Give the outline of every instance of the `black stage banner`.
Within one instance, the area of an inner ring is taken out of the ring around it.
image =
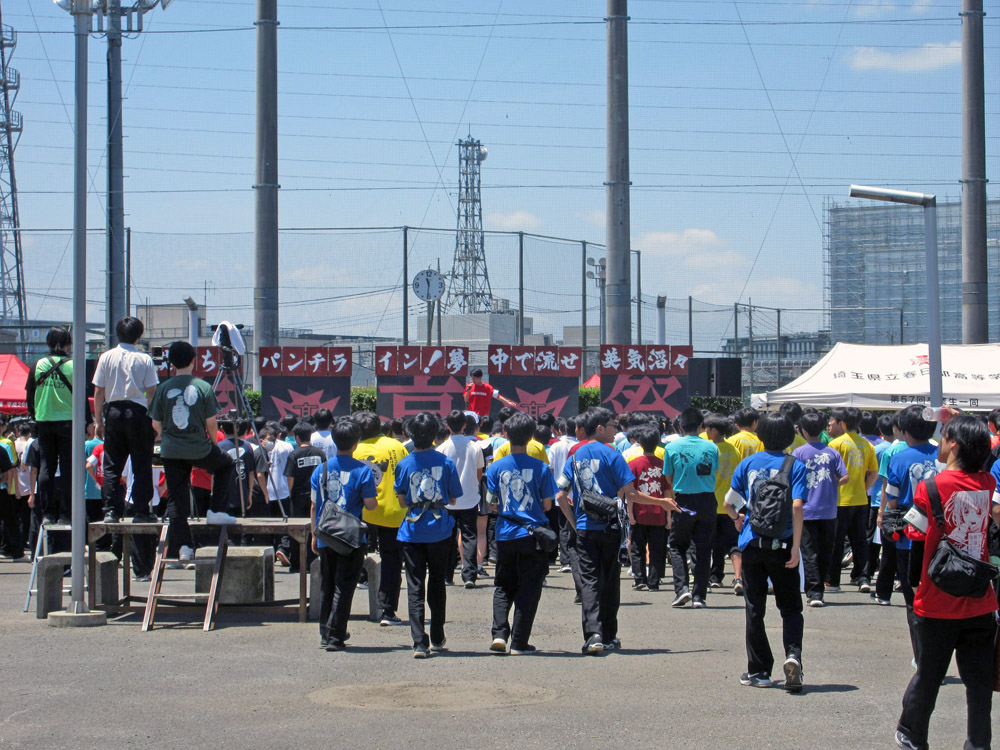
[[[269,420],[279,420],[283,417],[290,414],[300,417],[310,415],[323,408],[328,409],[336,416],[346,416],[351,413],[350,404],[350,377],[317,377],[290,375],[267,375],[262,377],[261,404],[261,415]]]
[[[518,404],[518,408],[536,419],[542,414],[551,412],[557,417],[572,417],[577,415],[579,410],[579,377],[566,377],[503,375],[491,375],[490,384],[505,397]],[[504,404],[495,396],[491,404],[491,416],[495,417]]]
[[[464,391],[464,377],[448,375],[379,375],[377,382],[377,412],[381,417],[396,418],[416,414],[423,411],[444,415],[453,410],[465,410]]]

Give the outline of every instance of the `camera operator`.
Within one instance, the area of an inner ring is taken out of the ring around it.
[[[104,439],[104,471],[106,480],[102,486],[104,523],[118,523],[124,514],[124,488],[120,480],[126,460],[130,458],[133,476],[132,503],[136,522],[151,522],[155,520],[148,508],[153,495],[152,467],[154,432],[147,408],[158,384],[156,368],[151,357],[134,346],[144,333],[144,325],[140,319],[128,316],[118,321],[115,331],[120,345],[103,353],[98,361],[93,380],[96,436]]]

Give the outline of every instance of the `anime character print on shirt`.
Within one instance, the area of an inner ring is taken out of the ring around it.
[[[504,512],[511,511],[524,511],[529,510],[533,507],[534,499],[528,488],[533,479],[534,470],[530,468],[521,468],[501,472],[499,478],[500,495]]]
[[[747,472],[747,485],[751,490],[751,495],[756,498],[758,489],[758,482],[762,483],[768,479],[776,476],[780,473],[780,469],[764,469],[760,470],[752,469]]]
[[[586,459],[582,461],[575,461],[574,475],[578,481],[581,490],[592,490],[598,492],[602,491],[597,481],[596,474],[600,468],[600,459]]]
[[[980,556],[986,545],[987,524],[986,520],[990,507],[989,491],[984,490],[976,491],[958,491],[953,494],[950,502],[945,511],[946,521],[954,526],[948,537],[951,541],[965,552],[976,557]]]
[[[922,462],[911,464],[908,469],[910,497],[905,500],[909,501],[912,499],[912,495],[915,489],[920,482],[935,476],[938,472],[936,460],[930,459]]]
[[[373,457],[362,457],[358,459],[370,468],[373,474],[375,486],[379,486],[385,473],[388,469],[389,465],[388,459],[376,462]]]
[[[350,483],[350,472],[344,471],[338,472],[329,472],[327,478],[327,498],[334,501],[341,509],[346,509],[347,501],[343,487]]]
[[[198,389],[193,385],[189,384],[185,389],[170,389],[167,394],[167,398],[173,401],[173,405],[171,413],[171,418],[175,426],[179,429],[183,430],[187,429],[190,419],[190,407],[194,405],[198,399]]]
[[[411,505],[407,518],[411,522],[419,519],[424,509],[429,508],[436,519],[441,515],[434,506],[441,507],[445,505],[444,493],[441,484],[444,470],[444,466],[433,466],[426,469],[421,469],[412,473],[409,478]]]

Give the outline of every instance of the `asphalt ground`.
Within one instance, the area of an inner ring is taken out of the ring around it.
[[[710,594],[707,610],[671,609],[672,591],[635,592],[623,574],[620,634],[624,649],[597,657],[581,655],[582,633],[570,575],[552,571],[542,597],[531,641],[541,652],[531,657],[489,655],[492,591],[491,578],[472,589],[448,588],[447,652],[414,661],[407,627],[382,628],[366,621],[367,591],[356,594],[347,651],[333,654],[320,650],[317,624],[222,610],[215,631],[203,633],[198,619],[163,609],[154,631],[141,633],[139,616],[119,617],[96,629],[56,629],[22,611],[30,564],[0,561],[0,748],[239,748],[474,748],[512,747],[826,748],[891,748],[902,695],[913,670],[901,594],[891,607],[878,607],[851,587],[827,596],[827,607],[806,610],[803,693],[740,686],[738,676],[746,670],[743,601],[726,588]],[[931,722],[931,747],[961,748],[965,726],[964,691],[953,664]],[[295,596],[297,577],[279,571],[275,590],[279,598]],[[780,617],[772,605],[767,616],[772,648],[780,653]],[[193,589],[193,572],[170,571],[171,587]]]

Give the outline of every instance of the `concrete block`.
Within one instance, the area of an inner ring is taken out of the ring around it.
[[[368,555],[364,561],[363,568],[367,572],[368,588],[368,620],[374,622],[378,622],[381,617],[377,600],[380,583],[381,565],[380,560]]]
[[[313,560],[310,566],[309,573],[309,588],[308,619],[311,621],[318,621],[319,617],[321,590],[321,563],[318,557]]]
[[[250,604],[274,601],[274,551],[272,547],[253,546],[249,547],[241,547],[229,546],[227,552],[220,588],[219,602],[225,604]],[[209,593],[217,551],[217,547],[205,547],[197,549],[195,561],[195,593]]]
[[[71,563],[72,559],[71,553],[56,553],[39,558],[36,579],[37,592],[36,597],[36,619],[46,619],[51,612],[58,611],[62,609],[64,579],[63,575],[65,567]]]
[[[97,566],[95,600],[98,605],[110,606],[119,603],[119,561],[112,552],[98,551],[96,555]]]

